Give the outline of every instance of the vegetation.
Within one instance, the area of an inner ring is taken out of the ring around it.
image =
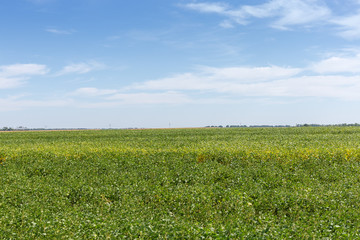
[[[360,238],[360,127],[297,127],[293,128],[220,128],[198,129],[70,131],[22,132],[0,132],[0,239],[150,239],[252,239],[325,238],[332,239]]]

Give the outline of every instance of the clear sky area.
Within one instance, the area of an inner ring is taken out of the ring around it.
[[[360,0],[221,0],[217,1],[169,0],[7,0],[0,3],[0,127],[57,128],[115,128],[200,127],[210,125],[269,125],[315,123],[321,124],[360,123]]]

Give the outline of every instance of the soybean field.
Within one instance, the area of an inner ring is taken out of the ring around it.
[[[352,239],[360,237],[360,127],[293,127],[289,128],[223,128],[111,130],[0,132],[0,239],[289,239]]]

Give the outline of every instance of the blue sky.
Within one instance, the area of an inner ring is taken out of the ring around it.
[[[221,1],[165,0],[12,0],[0,4],[0,127],[11,126],[59,128],[78,127],[92,128],[161,127],[198,127],[209,125],[246,124],[280,124],[315,123],[328,124],[360,122],[360,0],[225,0]]]

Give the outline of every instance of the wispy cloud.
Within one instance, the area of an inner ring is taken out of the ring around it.
[[[222,3],[190,3],[185,5],[187,8],[195,10],[206,13],[215,13],[227,15],[230,10],[228,9],[230,8],[228,4]]]
[[[218,91],[227,86],[232,86],[234,83],[239,84],[261,82],[290,77],[299,73],[303,70],[296,68],[286,68],[275,66],[269,67],[236,67],[224,68],[202,67],[197,72],[178,74],[171,77],[155,80],[148,81],[143,83],[133,84],[132,89],[163,90],[189,90],[212,91]]]
[[[285,79],[262,83],[246,84],[237,84],[235,83],[231,85],[225,86],[221,89],[223,92],[237,94],[244,96],[267,97],[298,97],[335,98],[347,100],[360,100],[360,97],[358,93],[360,90],[360,85],[359,76],[353,76],[349,77],[347,76],[329,75],[331,76],[304,76]]]
[[[234,24],[230,21],[229,20],[225,20],[223,21],[218,25],[224,28],[234,28]]]
[[[13,111],[20,110],[26,108],[50,107],[63,107],[67,106],[72,105],[72,100],[68,99],[54,100],[50,99],[44,100],[35,100],[28,97],[26,99],[25,97],[21,95],[16,95],[18,96],[11,96],[4,98],[0,98],[0,112],[3,111]]]
[[[323,74],[334,73],[360,73],[360,53],[354,56],[332,56],[319,62],[314,64],[312,68],[315,72]]]
[[[89,108],[112,107],[135,104],[159,105],[164,104],[187,104],[232,103],[249,98],[268,98],[275,99],[279,97],[296,98],[330,98],[351,101],[360,101],[360,54],[356,52],[347,52],[328,57],[307,67],[302,68],[275,66],[260,66],[210,67],[206,66],[198,67],[194,71],[176,74],[168,77],[140,82],[118,89],[111,89],[95,87],[87,87],[79,88],[68,94],[62,99],[52,99],[48,101],[36,100],[21,96],[17,97],[0,98],[0,107],[4,106],[2,110],[11,109],[20,109],[24,107],[57,107],[70,106],[82,108]],[[0,88],[8,88],[17,86],[31,76],[47,74],[48,70],[45,65],[31,64],[16,64],[0,66]],[[86,68],[81,64],[76,64],[65,67],[63,73],[88,73],[92,68],[85,64]]]
[[[232,103],[248,98],[275,98],[279,97],[296,98],[331,98],[352,101],[360,101],[360,55],[354,52],[353,55],[331,56],[307,67],[301,68],[274,66],[268,66],[248,67],[244,66],[219,68],[203,66],[192,72],[181,73],[168,77],[136,83],[120,89],[104,89],[91,87],[78,89],[72,93],[72,96],[86,101],[81,103],[78,107],[113,107],[126,104],[173,104]]]
[[[306,68],[287,68],[275,66],[265,67],[244,67],[218,68],[204,67],[199,71],[178,74],[171,77],[148,81],[130,86],[129,89],[145,91],[173,91],[186,93],[209,94],[213,95],[214,97],[225,96],[230,99],[237,99],[245,97],[305,97],[336,98],[346,100],[360,100],[360,69],[360,55],[346,57],[331,57]]]
[[[105,64],[100,63],[95,61],[87,61],[89,62],[76,63],[65,66],[64,68],[54,75],[59,76],[69,74],[84,74],[92,71],[104,69],[106,67]]]
[[[48,71],[46,65],[36,64],[15,64],[11,65],[6,65],[0,66],[0,76],[10,77],[19,76],[39,75],[43,75],[47,73]]]
[[[88,88],[82,88],[78,89],[70,94],[68,95],[74,97],[76,103],[75,106],[87,108],[108,107],[112,107],[124,105],[152,104],[183,104],[192,102],[191,98],[185,93],[180,93],[173,91],[169,91],[151,92],[147,91],[139,92],[129,92],[117,90],[102,89],[90,87]]]
[[[0,89],[4,89],[17,87],[23,84],[26,80],[32,76],[39,75],[43,75],[47,73],[49,71],[46,65],[36,64],[14,64],[12,65],[6,65],[0,66]]]
[[[119,93],[109,97],[106,99],[111,100],[119,101],[123,104],[177,104],[182,103],[180,104],[188,103],[191,101],[189,97],[186,94],[174,92],[168,91],[170,92],[150,93],[146,92],[136,93]]]
[[[214,13],[222,15],[229,19],[221,24],[223,27],[227,27],[231,26],[231,22],[244,25],[248,23],[251,18],[272,18],[271,27],[282,29],[287,29],[292,26],[299,25],[309,25],[320,22],[326,19],[328,19],[331,14],[331,10],[320,1],[316,0],[272,0],[266,3],[257,5],[245,5],[238,7],[232,7],[223,3],[209,3],[205,2],[201,3],[190,3],[185,5],[186,8],[206,13]]]
[[[75,30],[62,30],[54,28],[48,28],[44,31],[48,31],[47,32],[59,35],[68,35],[72,34],[76,32]]]
[[[238,7],[235,7],[228,4],[217,2],[218,3],[209,2],[191,3],[183,5],[185,8],[204,13],[211,13],[220,15],[226,17],[219,25],[224,28],[233,28],[236,24],[245,25],[249,24],[254,19],[270,19],[270,27],[284,30],[288,30],[296,26],[300,26],[311,27],[319,25],[327,25],[337,29],[335,31],[340,36],[348,40],[360,39],[360,16],[359,1],[354,1],[351,3],[354,7],[355,13],[338,16],[332,12],[330,8],[327,6],[325,1],[317,0],[269,0],[263,4],[253,5],[242,5]]]
[[[360,9],[357,14],[349,16],[341,17],[335,18],[337,19],[332,20],[332,22],[340,27],[339,32],[338,34],[344,38],[352,40],[355,39],[359,39],[360,37]]]
[[[88,87],[86,88],[80,88],[76,90],[72,93],[69,95],[76,96],[88,97],[101,96],[108,95],[117,93],[118,92],[117,90],[105,89],[100,89],[92,87]]]

